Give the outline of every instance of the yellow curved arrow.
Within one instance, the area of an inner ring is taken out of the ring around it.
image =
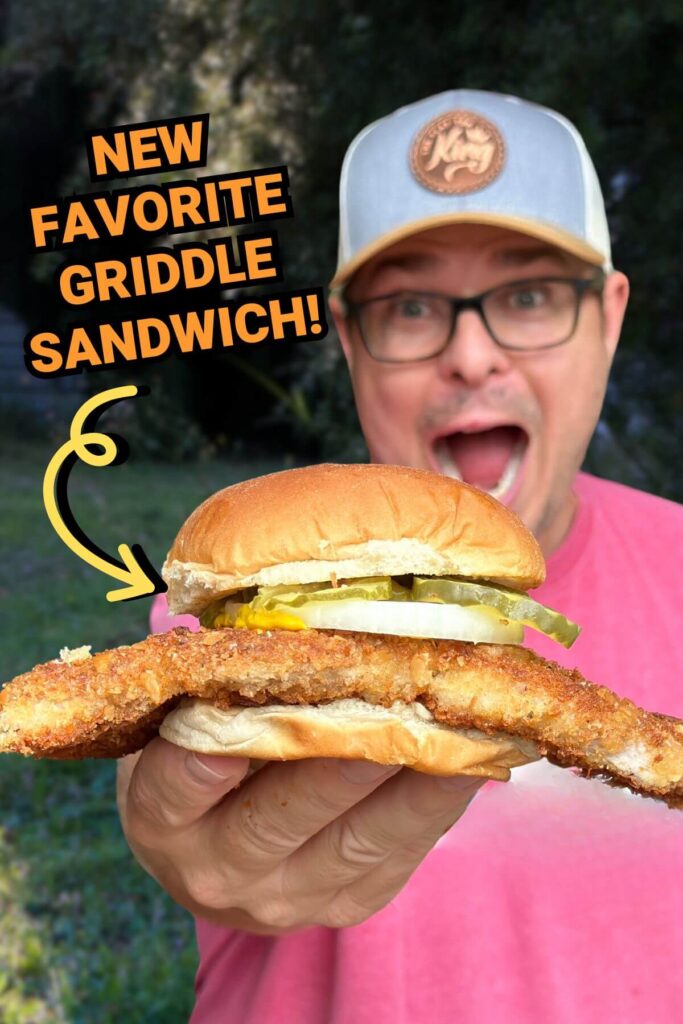
[[[126,398],[136,397],[140,390],[135,384],[110,389],[88,399],[74,415],[70,430],[70,439],[57,450],[48,464],[43,481],[43,499],[48,518],[59,537],[73,553],[97,570],[124,583],[125,587],[107,592],[106,597],[109,602],[123,601],[156,593],[165,588],[162,582],[148,573],[139,562],[137,554],[126,544],[119,545],[118,550],[123,566],[112,563],[91,549],[72,533],[64,521],[60,504],[60,492],[64,490],[65,477],[59,478],[65,469],[65,464],[73,455],[92,466],[106,466],[111,464],[118,454],[116,441],[107,434],[93,431],[84,432],[88,419],[104,407]],[[92,445],[102,448],[101,452],[91,450]],[[61,499],[61,505],[66,500],[64,495]]]

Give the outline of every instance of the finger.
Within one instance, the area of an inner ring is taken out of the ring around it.
[[[125,832],[126,824],[127,802],[127,795],[131,777],[136,764],[143,751],[142,750],[122,757],[117,761],[116,774],[116,798],[119,815]]]
[[[358,892],[374,910],[385,904],[407,880],[425,855],[447,829],[458,820],[485,779],[465,776],[440,779],[406,769],[390,780],[304,845],[284,866],[281,887],[283,897],[293,903],[306,904],[309,915],[314,912],[314,901],[324,892],[328,906],[334,894],[368,877],[369,884]],[[391,859],[393,865],[383,878],[383,865]]]
[[[362,800],[383,781],[399,770],[398,766],[384,766],[370,762],[329,759],[309,759],[283,764],[272,764],[250,779],[237,798],[218,807],[213,814],[213,836],[209,855],[217,859],[229,852],[230,869],[252,876],[270,872],[314,835],[355,804]]]
[[[161,845],[164,836],[191,827],[238,785],[248,771],[249,759],[198,755],[157,737],[145,747],[130,777],[126,803],[126,819],[128,831],[140,841]]]
[[[478,783],[470,792],[469,796],[463,791],[464,804],[439,824],[436,830],[427,830],[391,855],[370,871],[342,890],[330,901],[316,920],[322,924],[334,927],[339,920],[344,926],[360,923],[390,903],[407,883],[427,855],[440,839],[461,817],[480,788]]]

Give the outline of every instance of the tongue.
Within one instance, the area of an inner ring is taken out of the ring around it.
[[[451,456],[464,481],[484,489],[492,489],[500,480],[511,457],[516,444],[520,437],[519,427],[497,427],[483,432],[467,434],[461,433],[454,434],[446,439]]]

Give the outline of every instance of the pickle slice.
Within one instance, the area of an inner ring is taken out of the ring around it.
[[[261,628],[268,628],[276,622],[271,613],[279,613],[283,622],[287,612],[310,605],[348,601],[414,601],[478,607],[499,618],[503,618],[543,633],[566,647],[570,647],[580,633],[580,626],[523,593],[481,582],[450,577],[414,578],[411,590],[389,577],[368,577],[341,583],[334,588],[331,583],[319,583],[262,587],[250,602],[234,603],[235,595],[212,602],[199,617],[204,627],[235,626],[249,625],[255,628],[257,615],[264,612]],[[292,625],[284,628],[302,628],[292,617]],[[238,622],[237,609],[244,609]]]
[[[251,603],[253,609],[274,610],[283,606],[297,608],[311,602],[320,602],[350,600],[411,600],[411,591],[403,587],[390,577],[355,578],[351,583],[341,583],[336,587],[326,583],[317,583],[297,586],[285,585],[260,588],[258,593]]]
[[[199,615],[199,620],[202,627],[207,628],[214,628],[215,623],[217,618],[224,612],[225,598],[221,598],[211,602]]]
[[[411,595],[413,600],[465,605],[480,605],[494,608],[505,617],[541,632],[568,648],[573,644],[580,632],[579,626],[561,614],[541,604],[525,594],[500,587],[473,581],[445,577],[425,578],[415,577]]]

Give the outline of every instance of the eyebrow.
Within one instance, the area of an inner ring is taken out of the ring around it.
[[[373,266],[368,278],[368,282],[371,287],[377,277],[388,271],[399,270],[406,270],[410,271],[417,270],[428,269],[434,266],[434,258],[432,254],[420,253],[408,253],[403,255],[388,257],[379,261]]]
[[[391,257],[378,261],[373,269],[373,276],[377,273],[382,272],[387,270],[402,269],[414,270],[432,266],[434,262],[434,257],[432,254],[414,253],[409,253],[403,256],[397,256]]]
[[[542,259],[551,259],[565,267],[571,265],[571,257],[554,247],[544,245],[531,248],[527,247],[504,250],[496,253],[493,259],[494,264],[506,266],[522,267]]]

